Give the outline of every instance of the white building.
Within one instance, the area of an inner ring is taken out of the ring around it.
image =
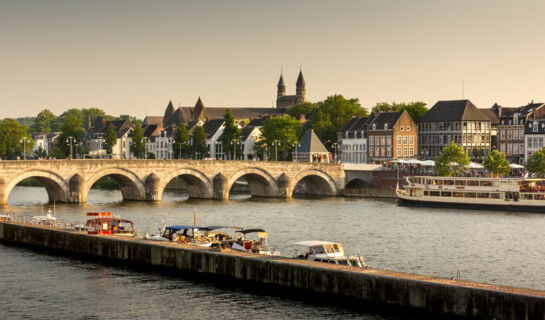
[[[339,146],[338,149],[340,163],[351,163],[358,164],[367,163],[368,161],[367,135],[366,128],[369,122],[369,118],[352,118],[339,129],[338,134],[338,142]]]
[[[126,159],[130,158],[130,135],[133,130],[132,124],[127,120],[117,120],[111,121],[100,118],[95,121],[93,126],[86,132],[84,138],[85,142],[85,146],[89,151],[89,157],[109,157],[117,159]],[[111,123],[116,129],[116,143],[112,146],[112,150],[111,154],[107,154],[104,146],[106,131]]]
[[[529,120],[525,126],[525,154],[524,158],[526,164],[530,155],[545,145],[545,119],[541,119],[537,120]]]

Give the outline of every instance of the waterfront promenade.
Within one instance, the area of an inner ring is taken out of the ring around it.
[[[80,232],[60,228],[31,225],[27,223],[0,222],[0,241],[43,248],[71,255],[85,255],[113,259],[124,263],[146,265],[152,267],[163,267],[278,286],[310,292],[403,307],[413,308],[431,312],[489,319],[545,319],[545,292],[541,291],[424,276],[374,269],[361,270],[356,268],[335,266],[313,262],[241,253],[223,253],[187,245],[154,242],[122,237],[104,236],[93,236]]]

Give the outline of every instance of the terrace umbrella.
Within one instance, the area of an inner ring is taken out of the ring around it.
[[[478,163],[470,162],[468,167],[472,169],[481,169],[485,167],[483,165]]]
[[[422,164],[424,166],[435,166],[435,161],[431,160],[425,160],[427,161],[423,161]]]
[[[512,164],[509,165],[510,168],[515,169],[519,169],[524,168],[524,166],[517,164],[512,163]]]

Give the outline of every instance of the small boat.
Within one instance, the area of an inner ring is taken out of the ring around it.
[[[362,256],[360,255],[345,257],[343,246],[339,243],[324,241],[318,241],[315,240],[311,241],[303,241],[295,243],[294,245],[306,248],[305,254],[297,255],[294,258],[314,261],[326,263],[364,268],[365,264]]]
[[[0,221],[9,221],[13,219],[13,218],[12,214],[1,214],[0,217]]]
[[[267,242],[268,237],[268,233],[263,229],[245,229],[236,231],[239,235],[236,240],[232,244],[231,249],[235,251],[250,252],[259,254],[275,256],[279,256],[280,252],[275,249],[277,248],[270,249]],[[255,234],[257,239],[248,239],[247,236],[251,234]]]
[[[204,247],[208,247],[212,246],[212,241],[206,237],[205,232],[207,229],[204,227],[193,226],[187,225],[175,225],[171,226],[167,226],[163,234],[163,237],[173,242],[186,243]]]
[[[36,216],[32,217],[32,222],[35,223],[43,225],[48,225],[52,226],[56,224],[57,220],[57,219],[51,209],[50,207],[46,215]]]
[[[118,217],[112,217],[111,212],[102,212],[100,213],[87,213],[87,216],[92,217],[86,223],[85,227],[88,233],[88,234],[105,235],[112,234],[110,235],[114,235],[135,236],[135,231],[134,226],[132,221],[126,219],[122,219]]]

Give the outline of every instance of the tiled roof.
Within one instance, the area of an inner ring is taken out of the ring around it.
[[[306,132],[302,137],[299,142],[299,146],[296,147],[296,152],[301,153],[324,153],[328,152],[328,151],[312,129]]]
[[[366,123],[368,130],[373,130],[373,125],[375,125],[375,130],[390,130],[394,127],[401,115],[402,115],[403,111],[397,112],[380,112],[372,117],[373,118]]]
[[[525,126],[525,134],[545,134],[545,119],[541,119],[537,120],[529,120]],[[538,127],[538,128],[537,132],[534,132],[534,130],[536,123]]]
[[[484,114],[490,119],[492,125],[493,124],[499,124],[499,120],[496,114],[493,110],[489,109],[479,109],[480,112]],[[503,113],[503,110],[502,111]]]
[[[471,101],[466,99],[467,100],[459,100],[439,101],[418,121],[421,122],[446,121],[459,121],[463,120],[472,121],[485,121],[490,119],[476,107]]]
[[[161,116],[146,116],[143,121],[142,124],[143,126],[147,125],[156,124],[162,124],[164,118]]]
[[[211,138],[221,127],[223,125],[224,121],[223,119],[216,119],[207,121],[203,124],[203,128],[206,134],[207,134],[207,138]]]

